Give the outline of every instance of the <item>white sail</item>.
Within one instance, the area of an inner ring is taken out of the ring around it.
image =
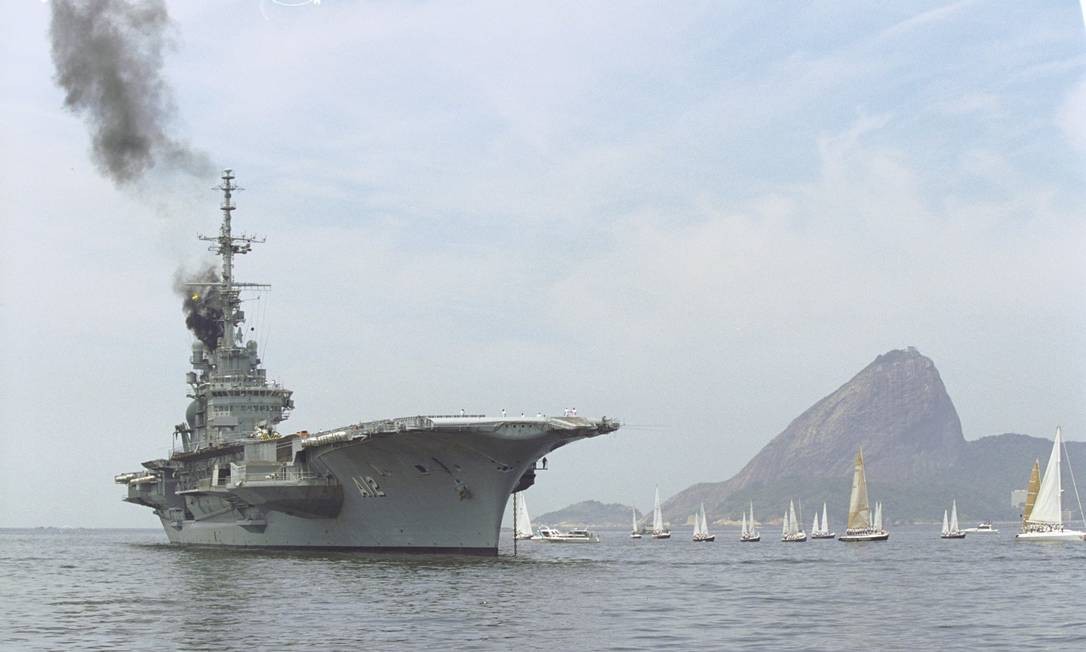
[[[947,510],[944,509],[943,523],[942,528],[942,535],[946,535],[950,533],[950,528],[948,522],[948,517]]]
[[[1033,523],[1051,525],[1058,528],[1062,526],[1061,475],[1061,429],[1057,428],[1053,447],[1031,512],[1029,516],[1028,522]]]
[[[747,522],[746,513],[745,511],[742,516],[741,536],[745,536],[749,534]]]
[[[822,531],[826,533],[830,533],[830,528],[828,524],[827,507],[825,501],[824,503],[822,513],[822,519],[821,523]]]
[[[703,504],[701,504],[698,511],[695,515],[695,526],[694,537],[703,537],[708,536],[707,520]]]
[[[789,514],[788,522],[789,526],[788,534],[797,534],[800,529],[800,525],[796,517],[794,501],[790,501]]]
[[[787,511],[786,511],[783,518],[782,523],[782,536],[787,536],[790,530],[789,515]]]
[[[877,530],[883,530],[883,518],[882,505],[881,501],[876,503],[875,518],[874,528]]]
[[[955,533],[959,532],[959,525],[956,507],[956,500],[954,500],[952,505],[952,509],[950,521],[949,525],[950,531]]]
[[[817,511],[816,511],[812,525],[812,531],[811,529],[812,534],[820,533],[819,524],[819,517]]]
[[[639,533],[639,530],[636,513],[636,509],[632,507],[631,509],[632,515],[632,528],[631,533]]]
[[[526,505],[526,499],[520,492],[514,493],[514,509],[516,512],[516,525],[515,536],[518,538],[530,538],[533,534],[533,530],[529,514]]]
[[[654,533],[664,532],[664,530],[659,489],[657,486],[655,493],[653,520],[653,529]]]
[[[750,507],[749,531],[752,535],[756,532],[755,525],[755,520],[752,501],[751,500]]]

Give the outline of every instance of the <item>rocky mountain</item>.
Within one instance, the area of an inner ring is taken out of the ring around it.
[[[629,527],[631,523],[631,506],[616,503],[606,504],[593,500],[588,500],[571,505],[559,510],[546,513],[532,519],[534,524],[541,525],[548,525],[561,528],[576,527]],[[643,515],[638,511],[638,518]]]
[[[963,523],[984,518],[1013,519],[1018,513],[1011,505],[1011,491],[1025,486],[1033,459],[1046,463],[1052,441],[1010,433],[967,442],[962,435],[960,420],[933,361],[911,347],[882,354],[847,382],[796,418],[728,481],[696,484],[664,502],[665,519],[680,524],[704,501],[710,520],[735,518],[752,499],[762,521],[780,517],[792,497],[803,503],[806,524],[812,509],[820,509],[823,500],[829,504],[831,523],[845,521],[854,455],[862,445],[872,500],[883,500],[888,519],[931,521],[941,517],[943,508],[956,498]],[[1086,443],[1068,444],[1076,477],[1086,478]],[[1068,491],[1065,508],[1074,503],[1073,492]]]

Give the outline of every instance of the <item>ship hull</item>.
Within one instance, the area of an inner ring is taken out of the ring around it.
[[[574,423],[571,428],[547,428],[544,423],[517,424],[498,421],[483,425],[466,423],[461,427],[399,432],[309,449],[309,465],[336,478],[342,488],[342,505],[332,518],[308,518],[270,509],[255,521],[242,519],[226,499],[214,496],[185,496],[196,518],[180,521],[161,520],[170,543],[185,545],[260,548],[289,548],[496,555],[502,519],[510,494],[539,457],[568,442],[601,433],[596,424]]]
[[[1052,531],[1031,531],[1018,533],[1015,537],[1015,541],[1038,542],[1055,542],[1078,541],[1086,541],[1086,533],[1080,531],[1070,530],[1056,530]]]
[[[838,537],[838,540],[844,542],[852,542],[887,541],[889,537],[889,533],[884,531],[882,532],[851,534],[843,534]]]

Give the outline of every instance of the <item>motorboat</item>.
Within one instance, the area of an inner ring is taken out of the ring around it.
[[[587,529],[581,528],[572,529],[564,532],[548,527],[542,527],[539,531],[539,540],[552,543],[597,543],[601,540],[597,534]]]

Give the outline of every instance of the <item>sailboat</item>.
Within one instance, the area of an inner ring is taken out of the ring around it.
[[[1049,460],[1039,484],[1032,506],[1025,515],[1020,531],[1016,536],[1016,540],[1031,541],[1086,541],[1086,532],[1065,528],[1063,523],[1061,473],[1061,457],[1062,437],[1061,430],[1058,426]]]
[[[819,523],[817,511],[815,517],[815,523],[811,533],[811,539],[832,539],[836,537],[836,533],[831,531],[828,524],[827,506],[824,501],[821,519],[821,523]]]
[[[697,514],[694,515],[695,523],[693,537],[693,542],[708,542],[715,541],[715,535],[710,534],[708,530],[706,516],[703,503],[702,503]]]
[[[671,530],[666,527],[663,521],[659,489],[657,487],[655,492],[652,539],[671,539]]]
[[[514,537],[518,540],[530,540],[539,538],[534,533],[524,497],[521,492],[513,493],[514,503],[514,518],[515,528]]]
[[[642,534],[641,529],[638,524],[635,508],[631,508],[632,514],[632,528],[630,538],[635,539],[642,539]]]
[[[751,501],[749,521],[745,512],[743,516],[742,525],[740,536],[740,542],[756,542],[760,541],[760,532],[756,529],[755,524],[753,508],[753,504]]]
[[[789,510],[785,513],[782,531],[782,542],[803,542],[807,540],[807,535],[801,528],[799,521],[796,516],[794,501],[790,501]]]
[[[947,516],[947,511],[944,510],[943,526],[941,538],[946,539],[965,539],[966,533],[960,530],[958,520],[956,506],[956,501],[954,499],[949,522]]]
[[[850,496],[849,513],[847,527],[845,533],[839,536],[838,540],[846,542],[879,541],[886,541],[889,537],[889,533],[882,528],[882,518],[881,503],[877,503],[874,523],[871,519],[870,503],[868,499],[866,479],[861,448],[856,455],[854,467],[854,476]]]

